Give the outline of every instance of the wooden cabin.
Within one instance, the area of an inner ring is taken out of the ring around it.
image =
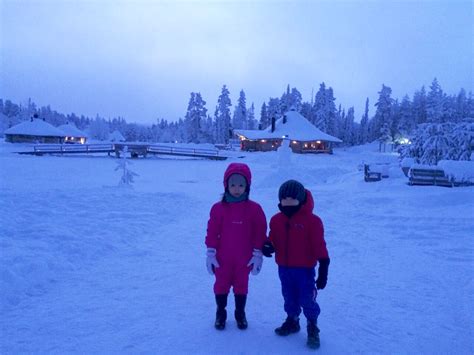
[[[6,142],[17,143],[63,143],[66,136],[66,134],[57,128],[41,119],[39,119],[36,115],[28,121],[24,121],[4,131]]]
[[[58,128],[66,134],[66,136],[64,140],[64,143],[73,144],[85,144],[87,140],[87,136],[84,132],[80,130],[72,123],[67,122],[67,123],[58,127]]]
[[[277,120],[272,120],[271,126],[264,130],[242,130],[238,129],[234,130],[234,134],[239,137],[241,144],[241,150],[248,151],[268,151],[277,150],[280,146],[285,138],[291,140],[291,148],[294,153],[327,153],[332,154],[334,144],[343,142],[338,138],[323,132],[309,122],[306,118],[296,111],[292,110],[286,113],[283,117]]]

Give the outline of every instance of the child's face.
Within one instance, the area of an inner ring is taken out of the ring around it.
[[[229,192],[232,196],[237,198],[239,197],[245,192],[247,185],[246,179],[241,175],[239,174],[234,174],[232,175],[231,175],[228,181],[228,188]]]
[[[295,206],[299,205],[299,201],[296,199],[289,197],[286,198],[281,200],[281,205],[284,206]]]

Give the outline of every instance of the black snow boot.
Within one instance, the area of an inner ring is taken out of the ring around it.
[[[287,318],[281,326],[275,329],[275,333],[281,336],[286,336],[290,334],[299,332],[300,328],[299,322],[299,318],[293,318],[287,317]]]
[[[307,335],[308,333],[307,341],[307,346],[310,348],[314,349],[318,349],[320,346],[320,342],[319,333],[320,331],[316,324],[316,322],[308,321],[307,328]]]
[[[246,317],[245,310],[247,295],[237,294],[235,296],[235,317],[237,324],[238,328],[242,330],[247,329],[248,325]]]
[[[225,328],[225,324],[227,316],[226,308],[227,304],[227,300],[228,294],[221,294],[217,295],[218,294],[215,295],[217,307],[216,315],[215,328],[219,330],[223,330]]]

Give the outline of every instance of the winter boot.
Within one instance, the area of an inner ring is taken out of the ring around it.
[[[217,307],[216,315],[215,328],[219,330],[223,330],[225,328],[225,324],[227,316],[226,308],[227,304],[227,300],[228,294],[221,294],[217,295],[218,294],[215,295]]]
[[[238,328],[242,330],[247,329],[248,325],[245,312],[245,307],[246,303],[247,295],[245,295],[239,294],[241,295],[236,294],[235,297],[235,320],[236,318]]]
[[[286,336],[290,334],[298,332],[300,330],[299,319],[300,318],[295,318],[287,317],[287,318],[281,326],[275,329],[275,333],[278,335],[282,336]]]
[[[307,328],[307,335],[308,333],[307,342],[307,346],[310,348],[314,349],[318,349],[320,346],[320,342],[319,333],[320,331],[316,324],[316,322],[312,321],[308,321]]]

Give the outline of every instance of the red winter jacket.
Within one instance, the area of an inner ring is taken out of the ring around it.
[[[314,201],[311,192],[306,189],[307,198],[306,203],[290,218],[280,212],[273,216],[270,222],[270,233],[269,238],[275,249],[275,257],[276,263],[280,266],[295,267],[315,267],[318,260],[327,258],[329,257],[324,238],[324,228],[321,219],[313,213]]]

